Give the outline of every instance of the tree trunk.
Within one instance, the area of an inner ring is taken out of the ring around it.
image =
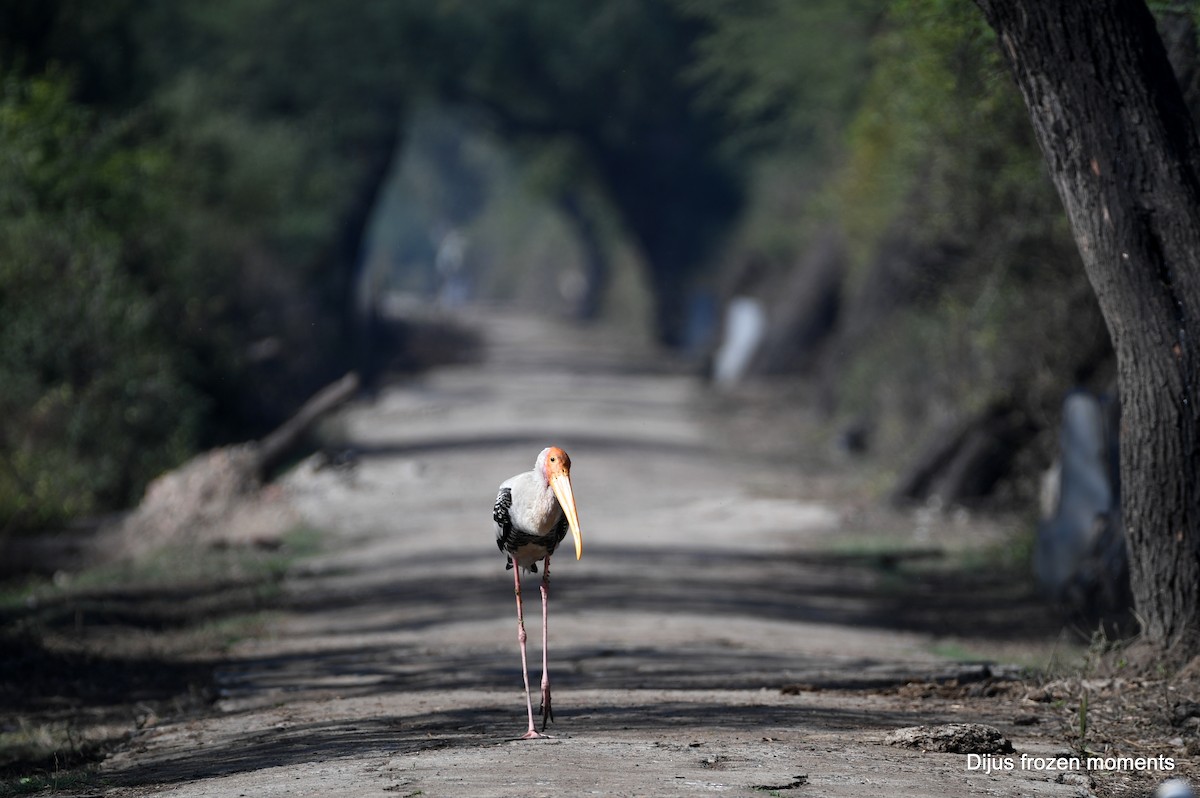
[[[1196,133],[1151,14],[1141,0],[976,0],[996,33],[1027,106],[1053,181],[1065,206],[1088,277],[1095,290],[1117,354],[1120,396],[1124,412],[1121,445],[1122,492],[1133,593],[1146,642],[1175,662],[1200,654],[1200,402],[1197,392],[1197,369],[1200,364],[1200,175]]]
[[[575,310],[577,317],[591,322],[599,317],[603,300],[608,286],[610,269],[606,246],[602,238],[594,215],[585,205],[586,200],[582,197],[580,191],[572,189],[560,193],[558,201],[559,207],[574,228],[583,256],[586,287]]]
[[[366,265],[361,255],[372,214],[386,185],[400,142],[399,109],[395,108],[381,114],[379,128],[370,136],[364,136],[360,144],[362,169],[351,197],[339,221],[339,228],[329,260],[336,278],[336,295],[341,313],[343,339],[352,349],[351,359],[367,387],[374,386],[380,368],[379,355],[375,350],[377,331],[373,314],[378,302],[376,297],[365,303],[359,301],[358,290]]]

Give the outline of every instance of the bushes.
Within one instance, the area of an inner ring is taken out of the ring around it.
[[[341,334],[333,322],[337,301],[322,302],[328,279],[314,263],[336,233],[337,192],[329,188],[330,162],[313,159],[309,138],[282,123],[260,120],[218,106],[204,82],[182,78],[128,111],[96,110],[73,101],[71,82],[53,70],[40,76],[3,75],[0,93],[0,461],[0,528],[37,528],[83,514],[124,507],[138,499],[146,481],[205,446],[261,434],[280,421],[330,375]]]
[[[1104,326],[1018,94],[985,19],[970,0],[856,0],[852,3],[806,5],[804,11],[768,0],[750,6],[691,0],[689,6],[710,12],[716,32],[699,48],[703,69],[731,96],[730,111],[754,112],[758,133],[769,133],[745,219],[728,260],[735,263],[762,255],[772,268],[759,293],[778,304],[792,276],[817,261],[804,254],[821,246],[820,230],[837,229],[848,246],[837,328],[826,341],[820,385],[839,416],[856,423],[872,419],[874,447],[886,462],[911,457],[912,445],[993,406],[1013,407],[1042,428],[1054,421],[1064,391],[1079,383],[1102,389],[1111,373],[1111,352]],[[809,76],[836,64],[830,91],[814,93]],[[802,55],[791,54],[773,45],[785,29]],[[844,44],[832,31],[856,31],[836,60],[823,54]]]
[[[163,179],[168,158],[152,145],[129,146],[118,125],[102,125],[90,112],[71,102],[68,81],[55,75],[23,79],[8,74],[0,85],[0,449],[0,525],[39,526],[127,501],[155,474],[179,461],[194,445],[204,407],[202,398],[185,382],[185,365],[169,327],[178,320],[145,278],[174,242],[151,206],[153,184]]]
[[[118,509],[137,499],[146,480],[202,447],[263,434],[293,411],[310,393],[345,367],[349,325],[346,319],[358,239],[392,151],[402,92],[395,83],[394,64],[380,58],[398,51],[392,31],[373,17],[311,2],[286,11],[272,0],[266,2],[77,4],[68,0],[22,0],[0,16],[0,201],[0,531],[52,525],[79,514]],[[291,47],[295,36],[312,38],[307,47]]]
[[[841,382],[848,403],[859,413],[877,413],[893,434],[879,439],[901,453],[913,438],[931,435],[950,419],[969,416],[997,402],[1012,403],[1043,425],[1055,418],[1063,392],[1092,373],[1109,354],[1106,332],[1030,129],[1026,111],[1004,68],[995,40],[978,10],[966,0],[894,0],[874,44],[875,65],[863,106],[850,128],[848,166],[837,189],[848,237],[857,244],[851,279],[854,298],[847,321],[862,332]]]

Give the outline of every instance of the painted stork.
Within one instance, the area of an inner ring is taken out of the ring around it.
[[[520,648],[528,716],[528,729],[522,740],[547,736],[536,731],[530,693],[520,575],[522,568],[537,574],[538,562],[542,562],[541,596],[542,602],[542,656],[541,702],[542,732],[553,718],[548,670],[547,640],[548,636],[547,612],[550,557],[569,530],[573,536],[577,560],[581,557],[582,541],[570,476],[570,458],[560,447],[548,447],[539,454],[532,470],[511,477],[500,485],[494,508],[494,517],[497,547],[507,556],[507,568],[513,570]]]

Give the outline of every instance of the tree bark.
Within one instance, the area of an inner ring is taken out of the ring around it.
[[[1088,277],[1096,293],[1116,351],[1124,416],[1121,444],[1122,499],[1131,569],[1131,585],[1145,641],[1174,662],[1200,654],[1200,402],[1197,392],[1197,369],[1200,364],[1200,176],[1197,135],[1152,16],[1141,0],[976,0],[994,30],[1026,103],[1051,176],[1065,206]]]

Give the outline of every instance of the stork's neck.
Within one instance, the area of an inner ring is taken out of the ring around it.
[[[548,446],[540,452],[536,460],[532,471],[541,479],[541,484],[545,485],[549,485],[549,476],[547,470],[547,459],[551,450]]]
[[[542,473],[536,496],[535,503],[533,510],[539,526],[557,523],[561,513],[559,503],[544,474]]]
[[[514,484],[513,502],[510,513],[516,526],[527,533],[538,535],[547,534],[559,520],[562,512],[557,499],[545,476],[534,469]]]

